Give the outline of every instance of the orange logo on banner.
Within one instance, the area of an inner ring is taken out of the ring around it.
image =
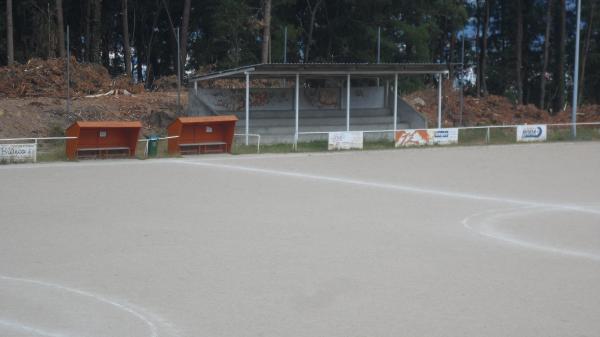
[[[429,134],[427,130],[403,130],[401,131],[397,131],[395,137],[396,147],[406,146],[410,146],[425,145],[429,144],[430,139]]]

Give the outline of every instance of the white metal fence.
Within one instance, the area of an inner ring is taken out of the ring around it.
[[[23,161],[38,162],[40,155],[45,156],[44,160],[66,160],[65,151],[66,141],[70,139],[76,139],[76,137],[27,137],[25,138],[8,138],[0,139],[0,163],[9,162],[11,158],[16,158],[22,155]],[[524,125],[490,125],[483,126],[457,127],[458,133],[458,144],[480,144],[503,143],[516,143],[517,129]],[[600,140],[600,122],[589,122],[585,123],[561,123],[545,124],[547,131],[547,141],[582,140]],[[389,146],[393,146],[395,139],[396,132],[401,130],[364,130],[365,140],[378,140],[384,142],[389,142]],[[303,136],[321,136],[316,141],[326,141],[330,132],[326,131],[318,132],[298,132],[299,138]],[[261,134],[234,134],[235,138],[248,137],[256,139],[256,152],[261,153]],[[137,140],[144,143],[142,153],[138,157],[148,158],[148,145],[151,138]],[[160,143],[179,136],[154,138]],[[293,145],[294,150],[298,150],[299,139],[296,139]],[[33,151],[27,152],[24,148],[33,146]],[[166,149],[162,152],[166,153]]]
[[[253,134],[247,133],[249,134],[243,133],[245,134],[236,134],[233,136],[238,137],[244,137],[246,141],[245,144],[247,147],[249,144],[248,139],[251,138],[256,138],[256,141],[257,153],[260,153],[261,141],[261,135],[259,134]]]
[[[4,148],[11,146],[34,145],[34,151],[32,151],[31,156],[24,157],[22,161],[29,161],[26,159],[30,159],[34,163],[38,161],[38,155],[43,154],[49,153],[49,151],[45,151],[46,146],[45,148],[44,144],[50,142],[63,142],[69,139],[74,139],[77,137],[29,137],[25,138],[8,138],[0,139],[0,148],[2,148],[2,151],[0,151],[0,161],[5,161],[9,162],[15,157],[8,154],[4,153]]]
[[[25,138],[8,138],[0,139],[0,163],[25,162],[38,162],[41,156],[43,160],[51,161],[60,160],[66,160],[66,141],[72,139],[77,139],[77,137],[27,137]],[[157,141],[158,152],[158,156],[167,156],[166,141],[180,136],[169,136],[167,137],[150,138],[138,139],[138,142],[143,144],[137,147],[137,157],[149,158],[149,145],[150,141]],[[261,144],[261,136],[258,134],[235,134],[235,137],[248,137],[256,139],[256,152],[260,154]]]
[[[453,129],[458,129],[459,137],[459,144],[464,144],[469,142],[487,144],[498,142],[506,143],[517,142],[516,137],[516,132],[519,127],[526,126],[528,124],[515,125],[500,125],[457,127],[449,127]],[[600,122],[586,122],[582,123],[560,123],[544,124],[548,129],[548,141],[575,140],[600,140]],[[401,129],[395,130],[389,129],[387,130],[354,130],[352,131],[362,132],[366,136],[380,134],[382,137],[372,137],[383,141],[388,140],[394,140],[396,132],[403,130]],[[312,138],[313,141],[326,141],[328,134],[341,131],[332,131],[298,132],[299,138],[294,144],[294,149],[297,149],[302,136],[313,136],[304,138]],[[314,136],[321,136],[320,138]]]
[[[144,150],[143,155],[146,159],[149,155],[149,142],[152,141],[156,141],[158,142],[171,139],[178,138],[180,137],[178,136],[170,136],[166,137],[153,137],[142,139],[138,139],[138,142],[140,142],[144,143]]]

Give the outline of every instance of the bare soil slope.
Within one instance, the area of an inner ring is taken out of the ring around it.
[[[31,137],[60,136],[66,127],[76,120],[141,120],[144,125],[144,134],[164,132],[164,128],[174,118],[176,110],[176,95],[173,91],[172,78],[167,78],[156,82],[157,88],[166,91],[154,92],[146,92],[141,84],[131,84],[128,78],[122,77],[112,78],[103,66],[91,64],[80,64],[71,58],[71,114],[66,112],[66,94],[67,90],[65,78],[66,65],[64,60],[56,59],[45,60],[33,59],[25,64],[0,68],[0,137]],[[188,95],[182,92],[182,106],[186,105]]]
[[[503,125],[543,123],[567,123],[571,121],[571,107],[567,106],[566,110],[553,115],[546,111],[538,108],[534,105],[516,105],[504,96],[490,95],[485,97],[464,96],[464,102],[463,125]],[[426,116],[430,125],[435,125],[437,121],[437,89],[431,88],[408,94],[403,97],[411,106]],[[446,82],[443,93],[443,120],[444,126],[455,126],[460,125],[460,99],[459,92],[453,89],[450,84]],[[585,105],[579,108],[578,117],[578,122],[593,122],[600,121],[600,106],[594,105]]]
[[[68,125],[77,120],[141,120],[144,125],[144,134],[163,134],[166,127],[176,116],[176,80],[174,76],[161,78],[154,82],[154,91],[148,92],[139,84],[131,84],[128,78],[122,77],[112,78],[106,69],[100,65],[76,63],[75,59],[70,59],[72,104],[71,113],[66,114],[66,86],[65,77],[66,65],[64,60],[56,59],[45,60],[33,59],[25,64],[0,68],[0,137],[31,137],[60,136]],[[570,108],[552,117],[547,111],[537,109],[534,105],[517,106],[504,97],[491,95],[483,98],[465,96],[463,125],[481,125],[535,123],[561,123],[570,121]],[[437,119],[437,90],[427,89],[406,95],[404,99],[417,110],[426,115],[431,126]],[[461,124],[459,94],[446,82],[444,93],[444,126],[453,126]],[[600,121],[600,106],[583,106],[580,110],[579,121]],[[238,81],[222,80],[210,84],[215,87],[236,88],[244,85]],[[261,80],[254,84],[268,87],[273,85],[272,81]],[[182,107],[187,106],[187,94],[182,92]]]

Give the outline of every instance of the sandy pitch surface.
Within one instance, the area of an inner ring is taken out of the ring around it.
[[[207,156],[168,160],[131,160],[4,166],[0,170],[0,336],[100,337],[269,336],[359,336],[598,336],[600,324],[600,142],[479,147],[458,147],[368,152],[247,156]]]

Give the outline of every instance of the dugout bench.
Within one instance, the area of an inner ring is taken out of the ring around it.
[[[169,137],[175,137],[168,140],[168,150],[170,155],[183,155],[194,154],[217,153],[231,153],[237,117],[233,115],[226,115],[222,116],[179,117],[168,126],[168,133]]]
[[[70,160],[92,158],[116,158],[131,157],[135,155],[136,148],[140,131],[142,127],[141,122],[111,121],[80,121],[71,125],[66,131],[66,136],[77,138],[67,140],[66,155]]]

